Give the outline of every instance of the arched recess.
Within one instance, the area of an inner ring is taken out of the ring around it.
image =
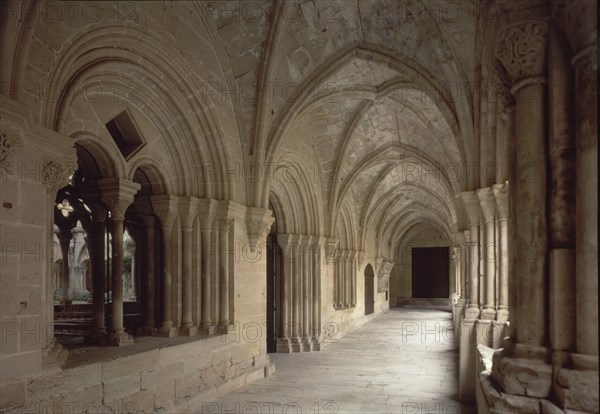
[[[179,195],[189,195],[202,198],[231,199],[246,204],[246,180],[228,179],[226,172],[235,170],[234,165],[243,165],[243,154],[237,132],[231,132],[213,112],[216,106],[209,96],[200,97],[195,92],[202,89],[202,79],[180,55],[174,55],[167,38],[133,25],[118,25],[87,27],[72,33],[69,41],[63,43],[57,53],[46,80],[48,85],[54,86],[45,93],[52,93],[52,99],[44,100],[39,113],[39,120],[45,126],[70,136],[83,131],[93,132],[101,137],[110,107],[116,112],[126,107],[144,114],[143,124],[152,125],[146,129],[147,151],[165,154],[160,164],[173,172],[170,176],[172,191]],[[86,109],[75,117],[71,113],[74,108]],[[100,114],[100,122],[91,115],[94,111]],[[86,106],[81,104],[87,99]]]

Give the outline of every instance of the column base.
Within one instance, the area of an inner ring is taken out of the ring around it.
[[[215,333],[217,329],[216,325],[212,323],[202,323],[199,328],[199,332],[203,335],[211,335]]]
[[[106,344],[110,346],[124,346],[129,345],[134,343],[133,337],[127,333],[123,331],[124,332],[112,332],[108,335],[106,340]]]
[[[292,351],[290,344],[289,338],[278,338],[277,343],[277,352],[280,353],[291,353]]]
[[[312,346],[312,351],[319,351],[321,350],[321,346],[320,341],[318,337],[312,336],[314,337],[311,337]]]
[[[469,320],[473,320],[478,319],[480,314],[480,310],[478,307],[474,306],[469,306],[465,311],[465,319]]]
[[[196,327],[192,325],[190,326],[183,326],[179,328],[179,335],[182,336],[193,336],[197,334],[197,327]]]
[[[509,312],[508,308],[499,308],[497,312],[496,319],[499,321],[508,321],[509,319],[510,312]]]
[[[509,348],[494,354],[492,373],[492,377],[496,382],[504,393],[513,395],[537,398],[547,398],[550,394],[552,387],[552,378],[553,372],[552,365],[548,362],[549,356],[548,351],[545,347],[520,344],[515,344]]]
[[[311,352],[312,350],[312,341],[310,336],[305,336],[302,338],[301,345],[301,352]]]
[[[234,331],[234,324],[232,324],[228,322],[222,322],[218,325],[217,330],[217,332],[222,334],[226,334],[230,332]]]
[[[484,308],[481,312],[480,319],[485,320],[494,320],[496,317],[496,313],[495,309],[488,307],[486,308]]]
[[[156,331],[156,336],[165,337],[173,337],[177,335],[177,330],[175,327],[171,326],[162,326],[157,330]]]
[[[297,337],[293,337],[291,338],[290,339],[290,344],[291,352],[301,352],[302,350],[302,343],[301,338]]]

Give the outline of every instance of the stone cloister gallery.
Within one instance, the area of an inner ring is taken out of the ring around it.
[[[332,358],[345,347],[366,343],[364,354],[386,348],[386,340],[406,335],[401,317],[407,309],[442,310],[449,315],[439,337],[410,332],[423,349],[433,349],[430,341],[453,341],[447,350],[455,411],[426,412],[516,413],[598,413],[597,112],[597,5],[595,0],[309,0],[64,2],[56,0],[8,0],[1,3],[0,73],[1,83],[1,271],[0,412],[30,413],[117,412],[224,412],[206,404],[279,378],[293,388],[294,376],[277,369],[304,358]],[[336,370],[329,391],[368,373]],[[411,400],[389,399],[379,404],[383,412],[425,412],[403,409]],[[376,397],[377,382],[364,381],[364,405]],[[369,355],[371,367],[395,365]],[[399,375],[378,390],[393,387],[406,379]],[[380,337],[376,326],[397,324]],[[343,397],[333,397],[332,402],[343,408]]]

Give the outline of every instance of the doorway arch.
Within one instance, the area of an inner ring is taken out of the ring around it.
[[[364,288],[365,296],[365,315],[369,315],[374,313],[375,298],[374,279],[374,271],[372,266],[369,263],[364,270],[364,274],[365,290]]]

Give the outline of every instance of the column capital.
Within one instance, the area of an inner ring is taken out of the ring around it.
[[[199,199],[195,197],[179,197],[179,214],[181,221],[182,228],[187,229],[191,229],[198,213],[198,209]]]
[[[499,217],[502,220],[509,218],[509,211],[508,188],[509,184],[510,183],[506,182],[502,184],[497,184],[493,186],[493,190]]]
[[[465,231],[459,231],[454,234],[454,239],[456,244],[461,245],[466,243],[466,238]]]
[[[44,160],[41,171],[42,175],[42,183],[45,188],[47,193],[52,196],[56,196],[56,194],[60,189],[68,184],[69,178],[68,164],[55,158],[45,157]]]
[[[218,203],[216,200],[205,198],[198,200],[198,217],[200,224],[201,230],[211,230],[216,216]]]
[[[275,219],[269,209],[255,207],[251,207],[246,209],[246,221],[248,237],[250,249],[253,253],[256,249],[256,246],[264,243],[273,223]]]
[[[127,209],[132,204],[135,195],[141,187],[141,185],[133,181],[110,178],[106,179],[101,179],[97,181],[98,187],[101,197],[102,202],[107,206],[113,219],[119,219],[123,220]]]
[[[501,34],[497,51],[497,56],[511,78],[514,94],[514,85],[528,78],[544,76],[546,59],[546,44],[548,32],[548,23],[547,19],[539,19],[535,20],[524,21],[510,26]]]
[[[475,191],[470,191],[466,192],[463,192],[460,194],[463,201],[469,222],[470,225],[475,225],[479,224],[479,217],[480,209],[479,200]]]
[[[559,23],[570,43],[575,55],[587,48],[591,46],[596,50],[597,34],[597,2],[593,1],[583,1],[579,2],[568,0],[556,0],[552,2],[552,17]]]
[[[234,218],[218,218],[216,219],[218,230],[221,232],[228,232],[234,222]]]
[[[150,200],[154,213],[158,218],[163,228],[171,228],[178,214],[178,210],[179,200],[177,196],[166,194],[161,195],[154,195],[150,197]]]
[[[495,206],[494,193],[492,187],[488,187],[477,190],[477,196],[479,199],[481,210],[485,223],[493,222],[495,217]]]

